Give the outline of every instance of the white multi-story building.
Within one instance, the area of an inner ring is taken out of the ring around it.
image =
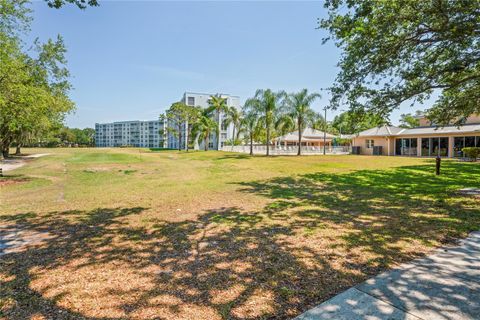
[[[97,147],[116,147],[127,146],[140,147],[161,148],[165,147],[165,127],[164,122],[160,120],[146,121],[140,121],[125,121],[100,124],[95,124],[95,142]]]
[[[183,130],[181,139],[167,128],[176,125],[170,120],[155,120],[151,121],[128,121],[100,124],[95,124],[96,134],[96,147],[117,147],[124,146],[166,148],[179,149],[180,142],[180,149],[186,149],[185,140],[189,123],[182,124]],[[233,138],[233,124],[225,125],[225,115],[222,113],[213,115],[216,122],[220,124],[220,144],[218,144],[216,133],[212,133],[209,138],[209,149],[215,149],[222,148],[226,141]],[[191,106],[198,106],[204,108],[208,108],[210,99],[214,94],[203,93],[185,92],[180,101]],[[240,108],[240,97],[226,94],[220,94],[221,98],[226,98],[226,102],[229,107],[233,107]],[[204,149],[203,141],[199,141],[199,148]]]
[[[218,149],[219,145],[221,149],[226,141],[233,138],[233,124],[225,125],[224,120],[226,116],[222,113],[214,116],[216,122],[220,124],[220,146],[218,143],[216,133],[212,133],[209,138],[209,149]],[[185,92],[180,101],[191,106],[198,106],[204,108],[208,108],[210,105],[210,99],[214,94],[205,93]],[[240,108],[240,97],[227,94],[220,94],[221,98],[226,98],[226,104],[230,107]],[[179,139],[171,134],[168,134],[168,147],[174,149],[178,149],[178,145]],[[186,148],[184,139],[182,139],[181,144],[182,149]],[[204,149],[203,141],[199,141],[199,148]],[[185,124],[183,138],[186,136],[187,124]]]

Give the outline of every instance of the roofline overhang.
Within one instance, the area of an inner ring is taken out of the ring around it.
[[[424,136],[440,136],[444,135],[451,136],[455,136],[469,134],[480,134],[480,130],[476,130],[475,131],[471,131],[449,132],[427,133],[419,133],[411,134],[405,133],[394,135],[357,135],[353,138],[362,138],[389,137],[395,138],[409,136],[407,137]]]

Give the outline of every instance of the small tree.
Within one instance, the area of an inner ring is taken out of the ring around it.
[[[480,148],[478,147],[466,147],[462,149],[463,154],[468,158],[473,161],[476,161],[478,157],[479,159],[480,153]]]
[[[201,116],[202,111],[201,107],[195,106],[191,106],[185,105],[185,110],[186,132],[186,149],[188,153],[189,148],[188,146],[193,128]]]
[[[242,127],[245,133],[248,138],[248,142],[250,146],[250,150],[249,154],[253,156],[253,142],[256,136],[258,135],[259,131],[259,123],[257,114],[253,111],[249,111],[242,120]]]
[[[219,129],[216,121],[211,118],[210,114],[210,110],[206,109],[201,110],[198,120],[193,127],[193,131],[196,136],[196,141],[198,138],[202,138],[204,145],[204,150],[208,152],[209,146],[209,141],[211,133],[216,133],[217,137],[219,133]]]
[[[172,104],[170,108],[166,112],[166,117],[168,122],[167,129],[172,135],[178,138],[178,150],[181,151],[182,147],[182,141],[184,128],[186,124],[188,111],[188,106],[181,102],[177,102]],[[188,150],[188,141],[185,141],[185,146]]]
[[[214,111],[217,119],[216,121],[217,121],[218,130],[214,130],[219,133],[217,133],[217,149],[220,150],[220,135],[219,135],[221,123],[220,119],[222,111],[224,113],[228,111],[228,109],[227,98],[221,97],[220,93],[215,95],[210,97],[209,102],[209,107],[207,110],[209,113]]]
[[[421,111],[417,111],[415,115],[413,115],[409,113],[405,114],[401,114],[400,119],[400,123],[399,127],[404,128],[414,128],[419,126],[420,122],[418,118],[418,117],[421,113]]]
[[[227,109],[226,115],[225,124],[228,125],[231,123],[233,126],[233,136],[231,140],[232,151],[234,146],[236,140],[238,140],[238,137],[240,133],[240,130],[242,118],[242,112],[237,109],[236,107],[232,106]]]
[[[340,114],[335,117],[332,123],[333,128],[337,131],[343,134],[355,134],[364,130],[370,129],[370,128],[383,125],[387,125],[390,124],[388,120],[378,115],[371,112],[366,112],[362,110],[357,110],[353,111],[347,111]]]

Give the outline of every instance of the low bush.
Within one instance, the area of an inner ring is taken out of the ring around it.
[[[476,160],[480,155],[480,147],[465,147],[467,148],[463,148],[462,151],[465,156],[473,161],[477,161]]]

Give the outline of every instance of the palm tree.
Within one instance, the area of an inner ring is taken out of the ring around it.
[[[286,113],[291,119],[295,121],[298,132],[298,150],[297,155],[301,155],[301,151],[302,135],[303,131],[307,125],[313,123],[318,115],[311,108],[311,104],[315,99],[320,98],[320,94],[314,93],[309,94],[307,89],[304,89],[297,93],[293,93],[289,94],[286,100]]]
[[[220,132],[221,121],[220,120],[220,116],[222,112],[226,112],[228,110],[227,99],[228,98],[221,97],[220,93],[215,95],[211,96],[209,102],[210,107],[208,108],[208,112],[215,111],[216,115],[218,130],[216,131]],[[221,135],[217,134],[217,149],[220,150],[220,136]]]
[[[193,130],[196,135],[196,141],[198,141],[198,138],[202,138],[204,142],[205,146],[205,151],[208,151],[209,141],[210,136],[212,132],[215,132],[218,138],[219,129],[216,121],[212,119],[210,114],[210,110],[204,109],[201,114],[194,126]]]
[[[269,156],[270,154],[270,146],[271,132],[276,119],[279,114],[279,110],[286,96],[285,91],[274,92],[269,89],[264,90],[259,88],[256,92],[254,97],[247,100],[245,104],[246,108],[253,111],[254,113],[259,115],[258,121],[263,124],[266,131],[266,155]]]
[[[186,133],[186,139],[185,137],[186,143],[186,151],[188,152],[189,148],[188,147],[189,142],[191,138],[191,134],[195,124],[198,120],[200,117],[202,113],[202,108],[199,106],[191,106],[185,105],[185,113]]]
[[[285,135],[290,132],[294,131],[296,128],[294,119],[287,114],[281,114],[275,124],[275,129],[278,135],[281,136]]]
[[[241,124],[241,128],[242,126],[243,130],[248,137],[250,148],[250,155],[253,155],[253,141],[259,130],[258,126],[259,124],[258,120],[258,116],[255,112],[250,110],[242,119]]]
[[[242,119],[242,112],[237,109],[236,107],[232,106],[230,107],[229,107],[226,113],[225,123],[226,125],[233,124],[232,148],[232,151],[234,146],[240,132],[241,123]]]

